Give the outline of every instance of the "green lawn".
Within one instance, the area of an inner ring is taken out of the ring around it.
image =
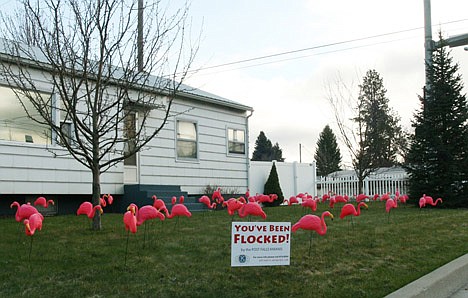
[[[363,210],[361,216],[354,218],[354,226],[339,218],[340,204],[331,209],[322,204],[315,214],[329,209],[335,216],[335,221],[326,218],[329,232],[324,236],[313,235],[311,253],[309,257],[309,232],[301,230],[291,235],[291,266],[253,267],[230,267],[231,217],[224,211],[194,213],[192,217],[148,223],[145,240],[145,226],[141,226],[137,234],[130,234],[126,265],[125,256],[127,234],[124,229],[121,214],[103,214],[103,231],[91,231],[89,219],[84,216],[67,216],[45,217],[42,231],[37,232],[33,239],[31,256],[29,261],[30,237],[25,236],[23,225],[10,218],[0,218],[0,297],[16,297],[21,296],[42,297],[382,297],[444,264],[468,252],[468,210],[422,209],[407,206],[392,210],[389,219],[382,202],[370,203],[368,210]],[[295,223],[306,211],[300,206],[265,208],[267,221]],[[251,221],[262,221],[259,217]]]

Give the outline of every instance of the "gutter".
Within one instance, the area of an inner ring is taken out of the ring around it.
[[[246,118],[246,151],[247,157],[246,161],[247,179],[247,189],[251,188],[250,187],[250,167],[249,148],[249,134],[250,136],[249,129],[249,119],[253,114],[254,110],[252,108],[248,111],[250,111],[250,113]],[[244,198],[247,200],[248,200],[248,198]]]

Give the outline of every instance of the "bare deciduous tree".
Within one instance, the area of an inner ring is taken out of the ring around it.
[[[51,127],[51,141],[66,148],[73,157],[92,172],[92,203],[98,205],[101,194],[100,175],[115,165],[131,158],[153,139],[165,125],[170,115],[171,106],[198,50],[197,41],[194,46],[187,41],[187,23],[188,5],[175,9],[158,1],[144,7],[144,22],[138,38],[138,14],[143,8],[134,1],[114,0],[47,0],[41,1],[23,0],[23,9],[10,16],[1,15],[3,46],[0,62],[1,77],[15,92],[29,118],[38,123]],[[93,229],[101,229],[100,216],[97,212],[93,222]],[[138,40],[143,41],[144,56],[138,54]],[[51,96],[44,96],[44,90],[51,90]]]
[[[399,118],[396,114],[389,106],[389,100],[386,96],[386,90],[383,85],[383,81],[379,74],[374,70],[369,70],[364,77],[362,82],[359,86],[359,96],[353,97],[351,89],[346,86],[341,79],[337,80],[334,89],[329,84],[328,95],[328,99],[334,110],[336,119],[342,138],[352,157],[352,163],[359,182],[359,192],[362,192],[364,179],[371,173],[377,169],[383,167],[388,167],[396,165],[398,156],[404,140],[404,135],[399,124]],[[346,111],[351,117],[346,120],[343,116]],[[339,109],[347,106],[347,111],[339,110]]]
[[[364,119],[355,116],[361,114],[362,105],[359,104],[357,97],[353,95],[354,89],[350,86],[346,85],[342,78],[338,75],[335,80],[327,85],[327,98],[334,112],[335,119],[340,132],[341,138],[351,157],[352,165],[358,179],[359,188],[359,192],[362,193],[364,180],[373,170],[369,156],[365,154],[365,148],[363,148],[366,136]]]

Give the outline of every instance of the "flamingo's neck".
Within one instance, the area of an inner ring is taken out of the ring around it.
[[[317,233],[320,235],[325,235],[327,231],[327,226],[325,222],[325,214],[322,214],[321,219],[321,230]]]

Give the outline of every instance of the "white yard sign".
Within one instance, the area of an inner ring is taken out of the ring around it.
[[[242,266],[267,266],[290,265],[290,234],[291,222],[232,222],[231,252],[231,267]]]

